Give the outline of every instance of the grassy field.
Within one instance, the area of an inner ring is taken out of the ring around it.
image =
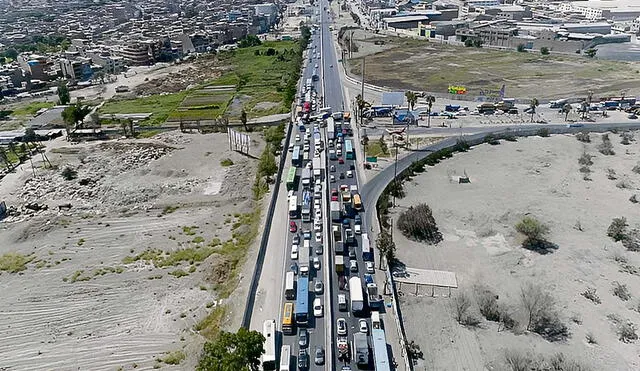
[[[584,56],[554,54],[543,56],[537,53],[521,53],[514,51],[501,51],[484,48],[470,48],[436,44],[423,41],[391,38],[385,38],[385,42],[395,46],[387,50],[368,56],[366,60],[366,80],[371,83],[401,90],[413,90],[446,93],[449,85],[461,85],[466,87],[470,97],[480,96],[481,89],[499,90],[504,83],[507,97],[528,98],[554,98],[570,96],[583,96],[591,89],[596,96],[619,95],[624,91],[629,95],[634,95],[640,92],[640,63],[590,59]],[[356,76],[361,74],[361,60],[349,60],[349,71]],[[368,39],[360,48],[366,48],[366,44],[373,43],[376,39]]]
[[[12,111],[11,115],[22,118],[29,116],[34,116],[40,109],[45,108],[52,108],[55,104],[51,102],[32,102],[27,104],[23,105],[16,106]]]
[[[299,44],[293,41],[281,41],[279,42],[266,42],[259,46],[223,52],[218,55],[219,64],[228,68],[226,72],[215,80],[203,82],[201,86],[191,90],[174,94],[159,95],[129,100],[113,100],[106,103],[99,112],[103,114],[116,113],[152,113],[151,118],[144,124],[151,125],[160,124],[167,120],[197,120],[212,119],[226,114],[233,120],[239,119],[240,110],[244,107],[249,118],[257,117],[289,111],[289,106],[285,107],[285,90],[290,77],[299,70],[300,59],[296,53]],[[225,89],[215,90],[206,87],[233,86],[230,90]]]

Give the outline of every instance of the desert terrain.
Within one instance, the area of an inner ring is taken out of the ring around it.
[[[621,144],[620,134],[608,133],[615,154],[605,155],[599,152],[601,135],[590,134],[591,143],[579,142],[574,135],[522,138],[515,142],[502,141],[499,145],[482,144],[426,170],[405,183],[406,197],[398,200],[392,215],[396,221],[399,214],[410,206],[425,202],[430,206],[444,240],[438,244],[430,245],[409,240],[396,228],[393,233],[397,246],[397,258],[408,267],[449,271],[457,275],[458,286],[449,298],[444,290],[437,290],[434,298],[426,288],[416,297],[413,286],[403,285],[400,299],[408,341],[415,341],[425,353],[416,370],[510,370],[506,362],[506,354],[515,352],[534,360],[560,354],[593,370],[636,370],[640,368],[637,340],[620,341],[620,330],[628,323],[633,330],[640,322],[640,253],[627,250],[606,235],[613,218],[626,217],[630,229],[640,225],[640,205],[629,199],[640,193],[639,141],[633,140],[627,145]],[[554,299],[556,313],[569,332],[567,337],[553,341],[525,329],[527,318],[521,304],[521,289],[529,284],[537,284]],[[542,252],[522,248],[524,237],[513,228],[525,216],[535,217],[551,229],[547,239],[556,247]],[[496,295],[498,304],[509,312],[517,324],[511,331],[482,317],[477,302],[478,287],[488,289]],[[468,313],[480,320],[477,325],[462,325],[455,320],[456,300],[463,293],[474,299]],[[618,284],[625,285],[630,298],[623,299],[613,293]],[[591,155],[590,173],[578,161],[584,153]],[[457,178],[467,172],[470,184],[459,184]],[[598,300],[590,300],[583,294],[594,290]]]
[[[2,292],[0,307],[0,370],[117,370],[164,368],[171,369],[193,369],[204,338],[198,334],[198,323],[219,305],[238,283],[246,251],[240,251],[238,241],[249,235],[247,219],[260,214],[251,196],[257,161],[229,150],[226,134],[185,134],[169,132],[144,140],[119,140],[71,144],[60,138],[47,144],[47,157],[51,164],[45,170],[42,156],[34,157],[35,175],[26,164],[0,181],[0,200],[6,200],[10,215],[0,222],[0,285]],[[264,146],[258,135],[254,135],[251,151],[257,156]],[[67,167],[76,172],[67,181],[62,175]],[[58,208],[69,203],[72,208]]]

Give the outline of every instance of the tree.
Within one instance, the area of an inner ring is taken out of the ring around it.
[[[594,58],[596,56],[597,52],[598,49],[592,48],[590,48],[586,50],[585,49],[584,53],[587,57],[592,58]]]
[[[426,97],[426,101],[428,106],[428,127],[430,127],[431,113],[432,107],[436,100],[435,96],[429,95]]]
[[[7,170],[12,169],[12,165],[4,148],[0,146],[0,158],[5,165],[5,166]]]
[[[376,245],[380,255],[381,259],[379,259],[379,269],[382,269],[382,257],[384,257],[388,264],[392,262],[395,258],[395,254],[396,246],[391,236],[387,230],[383,228],[378,235],[376,242]]]
[[[222,331],[217,339],[213,342],[206,342],[197,368],[198,371],[257,371],[259,368],[261,355],[265,352],[263,346],[265,339],[261,333],[256,331],[250,331],[244,328],[240,328],[237,333],[231,333]]]
[[[23,137],[23,141],[28,143],[29,142],[36,142],[38,138],[33,128],[27,128],[26,130],[25,128],[25,133]]]
[[[358,94],[356,97],[357,116],[361,117],[360,118],[360,123],[362,124],[363,123],[362,116],[365,108],[367,108],[371,106],[371,104],[363,99],[361,94]]]
[[[526,45],[521,43],[517,45],[517,51],[520,52],[526,52]]]
[[[245,107],[243,107],[240,114],[240,120],[243,126],[245,131],[248,132],[249,130],[247,126],[247,114],[244,108]]]
[[[414,107],[417,102],[418,98],[415,92],[411,91],[406,91],[405,94],[406,100],[407,98],[408,108],[412,111]]]
[[[483,44],[483,43],[482,39],[478,38],[477,38],[473,40],[473,46],[477,48],[481,48]]]
[[[562,112],[565,113],[565,121],[567,121],[568,117],[568,115],[571,111],[573,108],[571,104],[567,103],[562,107]]]
[[[64,109],[61,115],[66,125],[67,129],[67,135],[70,131],[70,127],[81,129],[84,118],[91,112],[91,108],[88,106],[83,106],[79,102]]]
[[[550,53],[550,51],[548,47],[541,47],[540,49],[540,53],[543,55],[549,55]]]
[[[68,88],[65,83],[62,83],[58,85],[57,93],[58,92],[59,101],[61,105],[65,105],[69,104],[70,100],[70,96]]]
[[[260,159],[258,170],[259,174],[267,178],[273,175],[277,172],[277,165],[275,159],[275,157],[272,152],[269,145],[264,151]]]
[[[537,98],[533,98],[530,102],[529,109],[530,107],[531,113],[531,122],[533,122],[534,115],[536,111],[536,109],[539,105],[539,100],[538,102]]]
[[[439,231],[431,210],[429,206],[423,203],[410,207],[399,216],[397,224],[404,236],[419,241],[426,241],[433,244],[436,244],[442,241],[442,235]]]
[[[472,47],[473,45],[473,40],[469,38],[467,38],[464,43],[465,47]]]
[[[527,242],[533,244],[544,241],[549,232],[549,227],[536,219],[535,217],[525,216],[517,225],[516,223],[515,229],[527,237]]]
[[[542,286],[533,283],[529,283],[522,287],[521,288],[520,297],[523,308],[527,316],[527,324],[526,328],[529,332],[532,330],[534,325],[540,320],[545,311],[550,310],[555,304],[551,295],[543,290]]]
[[[4,53],[5,58],[9,58],[12,60],[16,60],[18,56],[18,51],[17,53],[16,49],[10,48],[11,49],[7,49]]]
[[[611,238],[616,242],[625,240],[627,237],[627,225],[628,227],[627,221],[625,217],[621,217],[619,218],[614,218],[608,228],[607,232],[607,236]]]
[[[6,62],[6,58],[4,56],[0,56],[0,65],[4,65]]]
[[[241,48],[245,48],[249,47],[258,46],[262,44],[261,40],[255,35],[247,35],[245,38],[241,39],[238,43],[238,47]]]

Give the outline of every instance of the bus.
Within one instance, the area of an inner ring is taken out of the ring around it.
[[[294,190],[297,188],[296,177],[296,167],[291,166],[289,170],[286,180],[286,187],[288,191]]]
[[[309,284],[308,277],[301,276],[298,280],[297,287],[297,295],[295,309],[295,321],[297,325],[306,326],[308,323],[308,314],[309,310],[308,299],[309,296],[308,292]]]
[[[264,353],[262,356],[262,370],[276,370],[276,328],[276,324],[275,320],[271,319],[267,320],[263,323],[263,335],[265,339],[264,348]]]
[[[300,146],[294,146],[294,149],[292,154],[292,158],[291,160],[292,166],[301,167],[302,165],[302,161],[301,150]]]
[[[282,346],[280,358],[280,364],[279,371],[289,371],[290,369],[291,355],[291,346],[287,344],[286,344]]]
[[[363,295],[362,284],[360,278],[354,276],[349,279],[349,290],[351,306],[352,313],[355,315],[359,315],[364,309],[364,300]]]
[[[372,251],[367,233],[363,233],[361,237],[362,242],[361,247],[363,260],[366,261],[373,261],[373,256]]]
[[[295,276],[294,272],[290,271],[286,273],[285,288],[285,298],[288,300],[295,300],[296,291],[295,288]]]
[[[297,219],[298,217],[298,196],[294,195],[290,197],[289,202],[289,217],[292,219]]]
[[[283,334],[288,335],[292,335],[296,332],[294,330],[295,326],[293,315],[294,309],[294,304],[289,302],[284,304],[282,322],[282,330]]]
[[[374,361],[376,371],[390,371],[390,362],[389,357],[387,351],[387,347],[384,330],[380,329],[373,328],[371,331],[371,336],[373,341]]]
[[[358,193],[354,193],[352,199],[352,206],[354,210],[361,211],[362,209],[362,204],[360,195]]]
[[[353,160],[355,157],[352,142],[351,140],[346,140],[344,141],[345,155],[347,160]]]

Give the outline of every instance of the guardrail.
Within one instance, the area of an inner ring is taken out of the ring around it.
[[[287,133],[285,137],[285,142],[280,157],[280,161],[270,202],[265,218],[265,223],[259,249],[255,267],[248,290],[246,303],[241,324],[242,327],[249,329],[251,318],[255,303],[255,296],[257,292],[258,283],[262,270],[272,223],[280,186],[287,156],[286,155],[290,140],[293,127],[293,123],[287,126]]]

